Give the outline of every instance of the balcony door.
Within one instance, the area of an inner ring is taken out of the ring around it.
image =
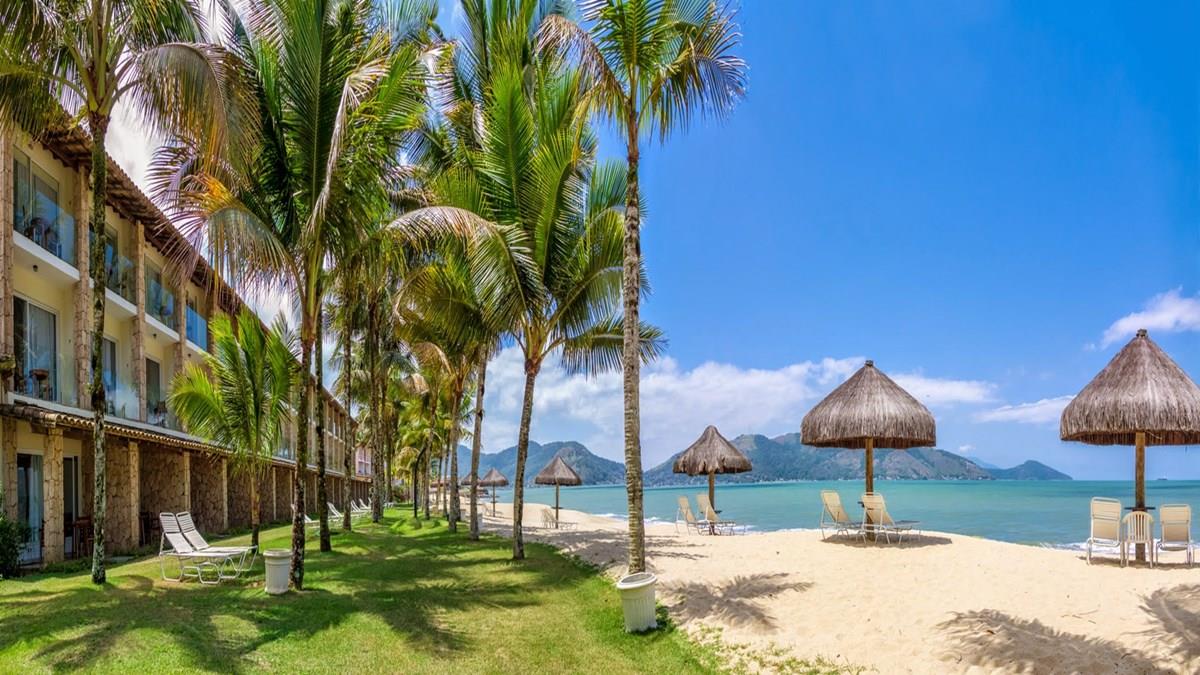
[[[42,531],[44,507],[43,498],[43,461],[40,455],[17,453],[17,493],[18,519],[28,525],[31,533],[29,538],[20,551],[20,563],[30,563],[40,561],[42,557]]]
[[[167,410],[162,397],[161,372],[161,365],[156,361],[147,357],[146,362],[146,390],[148,418],[150,423],[165,426]]]
[[[14,328],[16,367],[15,390],[20,393],[50,401],[58,401],[57,378],[56,317],[54,313],[16,296],[14,300]]]

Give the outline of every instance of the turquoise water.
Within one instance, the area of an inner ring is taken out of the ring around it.
[[[876,487],[886,498],[892,517],[921,520],[925,529],[980,536],[998,540],[1030,544],[1071,545],[1086,540],[1089,524],[1088,509],[1091,496],[1118,498],[1127,506],[1133,503],[1133,484],[1128,481],[877,481]],[[758,530],[815,529],[821,509],[820,490],[831,489],[839,492],[848,511],[856,518],[863,485],[854,481],[717,485],[716,502],[723,515]],[[584,486],[560,490],[562,507],[622,519],[628,516],[624,486]],[[1175,503],[1189,504],[1200,511],[1200,481],[1151,481],[1147,483],[1147,504],[1151,506]],[[692,498],[707,487],[696,485],[687,487],[655,488],[645,490],[646,517],[673,523],[679,494]],[[553,488],[526,488],[527,501],[554,504]],[[511,503],[511,489],[501,490],[497,499]]]

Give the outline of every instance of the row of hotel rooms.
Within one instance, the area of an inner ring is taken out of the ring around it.
[[[5,513],[28,524],[34,533],[21,555],[26,564],[45,564],[91,553],[93,470],[89,384],[92,290],[88,268],[89,227],[88,140],[80,133],[51,132],[34,139],[21,131],[0,132],[0,360],[12,356],[3,377],[0,407],[0,485]],[[103,372],[108,408],[107,474],[109,551],[120,553],[158,543],[157,512],[191,510],[203,532],[220,532],[249,525],[249,476],[234,470],[225,451],[187,433],[165,404],[171,381],[186,363],[201,363],[209,344],[208,320],[215,310],[234,314],[242,301],[225,286],[215,293],[210,270],[201,260],[185,283],[173,263],[192,251],[163,215],[110,159],[105,251],[105,309]],[[326,390],[320,398],[327,411],[326,442],[329,498],[339,504],[346,489],[356,498],[367,498],[371,467],[366,452],[355,452],[353,476],[343,475],[345,453],[353,451],[353,430],[348,414]],[[262,523],[290,519],[297,431],[293,422],[260,486]],[[315,475],[309,473],[306,504],[311,513],[316,503]],[[315,423],[309,431],[315,463]]]

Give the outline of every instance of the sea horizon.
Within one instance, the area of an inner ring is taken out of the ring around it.
[[[1089,506],[1091,497],[1119,498],[1125,506],[1133,505],[1133,482],[1129,480],[876,480],[876,490],[884,495],[893,517],[920,520],[924,530],[976,536],[1010,543],[1078,549],[1089,534]],[[723,516],[758,532],[817,529],[821,510],[820,491],[827,488],[838,492],[851,517],[858,517],[857,501],[863,490],[861,481],[845,480],[816,481],[795,480],[716,485],[716,504]],[[560,507],[621,520],[627,519],[626,491],[622,483],[561,488]],[[695,496],[708,488],[702,484],[646,487],[644,493],[646,522],[675,523],[678,496],[687,496],[695,509]],[[1146,492],[1147,504],[1155,507],[1165,504],[1190,504],[1200,508],[1200,480],[1148,480]],[[525,502],[554,504],[553,487],[525,487]],[[498,490],[497,502],[512,502],[512,487]]]

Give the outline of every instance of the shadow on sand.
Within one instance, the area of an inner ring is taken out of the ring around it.
[[[670,606],[671,614],[685,621],[699,619],[715,620],[735,626],[748,626],[753,628],[774,631],[778,626],[776,620],[759,602],[789,591],[803,592],[812,586],[811,582],[793,581],[787,573],[758,573],[737,576],[723,583],[713,584],[695,581],[663,585],[663,590],[680,600]]]

